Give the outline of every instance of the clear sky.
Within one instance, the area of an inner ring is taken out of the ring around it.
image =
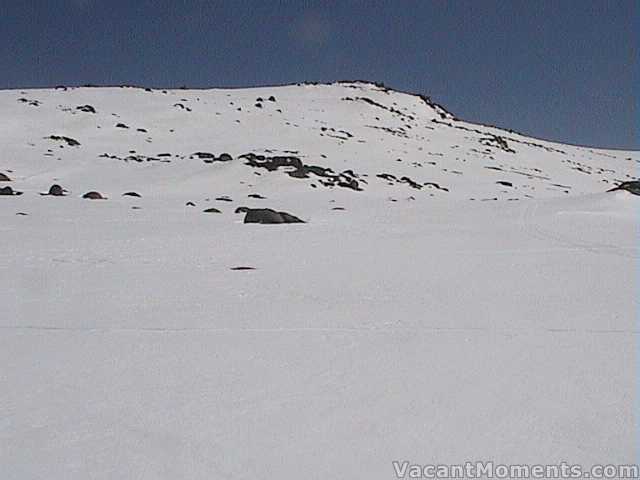
[[[0,0],[0,89],[91,84],[132,84],[148,86],[230,87],[348,79],[380,80],[391,87],[429,95],[462,119],[514,129],[538,137],[584,145],[640,149],[638,86],[640,82],[639,54],[640,0],[322,0]]]

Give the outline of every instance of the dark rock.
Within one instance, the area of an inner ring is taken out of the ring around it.
[[[225,162],[232,161],[233,157],[227,153],[223,153],[218,157],[211,153],[207,152],[196,152],[192,155],[202,160],[206,163],[221,162]]]
[[[249,198],[261,199],[265,199],[267,198],[259,194],[250,194],[246,196],[250,197]]]
[[[5,196],[17,196],[22,195],[23,192],[14,191],[10,186],[6,186],[4,187],[0,187],[0,195]]]
[[[274,210],[264,208],[266,209],[247,209],[244,221],[244,223],[274,224],[293,223],[306,223],[297,217],[286,212],[278,212]]]
[[[195,207],[195,203],[190,201],[185,204],[186,206]]]
[[[346,179],[338,182],[337,185],[340,187],[347,188],[358,191],[360,190],[358,182],[354,179]]]
[[[221,201],[230,202],[234,201],[229,197],[227,196],[223,196],[215,198],[216,201]]]
[[[424,183],[424,186],[433,187],[439,190],[446,191],[448,192],[449,190],[448,188],[440,186],[438,183],[432,182],[428,182]]]
[[[635,180],[633,181],[626,181],[621,183],[617,186],[612,189],[608,190],[609,191],[625,190],[635,195],[640,195],[640,181]]]
[[[51,185],[51,186],[46,194],[42,194],[40,195],[60,196],[64,196],[67,191],[59,185],[57,184],[56,184]]]
[[[92,200],[99,199],[106,199],[106,198],[102,196],[99,192],[95,191],[90,191],[86,193],[85,193],[82,198],[87,199],[94,199]]]
[[[270,96],[268,99],[268,101],[272,102],[276,102],[276,98],[274,96]]]
[[[62,141],[66,142],[68,146],[80,146],[80,142],[72,138],[64,136],[52,135],[47,138],[49,139],[57,141]]]
[[[509,146],[507,140],[503,137],[496,135],[492,134],[488,134],[489,136],[480,139],[480,143],[486,146],[497,148],[506,152],[511,153],[516,153],[516,151]]]
[[[221,211],[215,208],[210,208],[203,210],[203,213],[222,213]]]
[[[127,124],[121,123],[117,123],[116,125],[116,129],[117,128],[129,129],[129,126],[125,125]]]
[[[274,171],[282,167],[292,167],[296,170],[302,170],[304,165],[299,158],[295,157],[280,156],[268,157],[268,158],[262,155],[248,154],[239,157],[247,159],[246,165],[256,168],[264,168],[270,171]]]
[[[207,152],[196,152],[192,155],[200,159],[205,159],[203,160],[210,159],[212,160],[215,159],[215,155],[211,153]]]
[[[245,213],[250,210],[250,208],[241,206],[243,207],[237,207],[234,213],[238,214],[239,213]]]
[[[0,181],[6,182],[10,182],[11,181],[10,177],[9,177],[5,174],[0,172]]]
[[[285,172],[293,178],[305,179],[309,178],[310,174],[324,178],[320,183],[328,187],[333,187],[337,186],[354,190],[361,191],[359,183],[354,177],[359,177],[353,171],[347,170],[339,174],[335,173],[329,168],[313,165],[304,165],[300,158],[292,156],[279,156],[267,157],[250,153],[238,157],[246,160],[246,165],[256,168],[263,168],[271,172],[277,170],[282,167],[291,167]]]
[[[255,268],[254,267],[244,266],[238,266],[236,267],[231,267],[230,270],[235,271],[244,271],[255,270]]]
[[[123,196],[127,196],[136,197],[140,198],[142,196],[136,192],[132,191],[129,192],[127,192],[123,193]]]
[[[30,100],[25,98],[22,98],[18,99],[18,102],[25,103],[29,104],[28,105],[37,107],[41,105],[41,102],[37,100]]]
[[[413,188],[417,189],[421,189],[422,187],[423,186],[414,181],[410,178],[406,176],[403,176],[400,180],[401,182],[406,183]]]
[[[394,176],[394,175],[386,173],[381,173],[383,174],[377,174],[376,176],[385,180],[390,181],[398,181],[397,177]]]
[[[95,108],[93,106],[89,105],[82,105],[77,107],[76,106],[76,110],[81,111],[86,113],[90,113],[95,114],[96,112]]]

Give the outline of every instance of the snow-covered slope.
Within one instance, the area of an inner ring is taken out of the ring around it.
[[[147,90],[135,88],[88,88],[0,92],[0,171],[20,196],[0,196],[0,312],[0,461],[3,479],[134,478],[394,478],[393,460],[425,464],[491,460],[501,463],[634,463],[634,404],[637,388],[638,197],[624,191],[606,192],[619,182],[636,178],[640,154],[557,144],[459,120],[428,99],[361,82],[233,90]],[[283,209],[308,221],[297,225],[249,225],[235,209],[241,206]],[[41,196],[55,182],[69,191],[65,197]],[[86,200],[81,195],[95,189],[108,200]]]
[[[286,197],[292,192],[295,198],[315,184],[320,191],[305,196],[323,202],[334,193],[325,191],[316,174],[307,179],[288,179],[282,171],[272,173],[246,166],[240,155],[297,156],[304,164],[331,168],[336,175],[348,170],[368,199],[393,197],[399,199],[490,199],[507,200],[602,192],[611,187],[613,182],[635,178],[638,153],[600,150],[555,144],[492,128],[458,121],[445,110],[423,98],[367,84],[347,84],[288,86],[239,90],[163,91],[134,88],[88,88],[0,92],[0,141],[3,146],[2,168],[13,170],[16,184],[25,190],[41,191],[56,178],[74,193],[84,193],[82,189],[95,188],[119,197],[123,189],[145,188],[144,196],[189,196],[193,201],[218,193],[242,195],[258,190]],[[236,161],[207,163],[192,154],[200,152],[216,154],[229,152]],[[67,136],[81,145],[69,147],[64,140],[51,140],[51,136]]]

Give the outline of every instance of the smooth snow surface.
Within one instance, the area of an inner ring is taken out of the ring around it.
[[[638,325],[638,218],[640,198],[624,191],[606,192],[619,182],[636,178],[640,154],[556,144],[462,121],[415,96],[357,83],[203,91],[120,88],[0,91],[0,170],[22,196],[0,196],[0,477],[4,479],[393,479],[392,460],[443,464],[487,459],[500,463],[634,463]],[[360,190],[322,184],[324,177],[292,178],[284,167],[274,171],[248,166],[240,154],[291,155],[339,174],[351,170]],[[301,217],[307,224],[248,225],[233,211],[240,206],[275,208]],[[230,153],[233,161],[205,163],[195,152]],[[40,196],[55,182],[70,191],[66,197]],[[85,200],[83,193],[100,191],[107,200]],[[53,135],[78,140],[79,147],[48,138]],[[142,198],[121,196],[126,191],[137,191]],[[75,109],[90,104],[96,114]],[[223,213],[202,213],[213,206]]]

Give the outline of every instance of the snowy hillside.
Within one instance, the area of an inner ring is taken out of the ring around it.
[[[0,196],[0,312],[0,463],[3,479],[394,478],[393,460],[439,464],[492,459],[499,463],[634,463],[636,386],[639,197],[626,191],[608,191],[622,182],[637,179],[640,153],[563,145],[460,120],[428,99],[363,82],[228,90],[158,90],[135,88],[68,88],[0,92],[0,187],[17,194]],[[242,207],[272,209],[299,217],[305,224],[247,225]],[[46,195],[53,184],[62,186],[62,195]],[[82,198],[94,190],[105,199]]]

